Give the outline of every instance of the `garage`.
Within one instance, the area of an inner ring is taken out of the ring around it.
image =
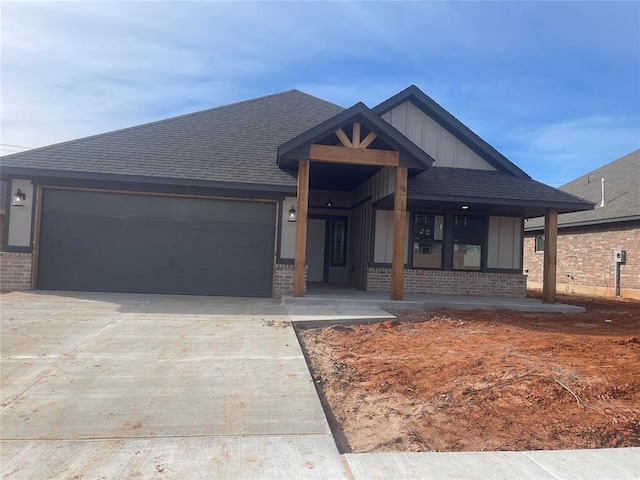
[[[38,256],[37,286],[41,289],[56,290],[271,297],[272,289],[276,206],[275,202],[261,202],[236,200],[56,189],[43,189]]]

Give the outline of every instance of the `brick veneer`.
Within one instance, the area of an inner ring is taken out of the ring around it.
[[[293,289],[294,266],[290,264],[276,264],[274,275],[274,283],[273,294],[274,298],[279,298],[284,295],[292,295]],[[305,271],[304,291],[306,294],[306,269]]]
[[[0,291],[5,292],[29,289],[31,288],[32,254],[27,253],[0,252]]]
[[[618,248],[626,250],[626,264],[620,266],[621,296],[640,298],[640,221],[621,223],[559,229],[558,241],[557,286],[558,292],[593,294],[611,296],[615,295],[613,251]],[[524,270],[532,287],[541,288],[543,264],[543,253],[535,253],[535,237],[543,232],[528,233],[525,234],[524,251]]]
[[[526,293],[526,276],[519,274],[509,274],[428,270],[406,269],[404,273],[404,293],[485,296],[518,297],[524,297]],[[367,291],[380,292],[389,292],[391,285],[391,268],[367,268]]]

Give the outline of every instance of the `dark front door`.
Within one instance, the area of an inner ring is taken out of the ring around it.
[[[156,293],[271,297],[272,292],[275,216],[275,204],[228,200],[45,189],[43,193],[38,268],[38,289]]]
[[[326,258],[326,220],[323,218],[308,218],[306,254],[307,272],[307,281],[312,282],[325,282]]]

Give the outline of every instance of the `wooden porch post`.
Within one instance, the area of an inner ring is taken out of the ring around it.
[[[302,297],[304,293],[305,281],[306,250],[307,228],[308,201],[309,189],[309,160],[300,160],[298,166],[297,204],[295,252],[294,268],[293,297]]]
[[[557,245],[558,223],[558,210],[555,208],[548,208],[545,210],[544,239],[544,255],[543,278],[543,302],[548,303],[556,303],[556,282],[557,260]]]
[[[408,171],[406,167],[396,167],[396,175],[394,201],[394,231],[393,242],[392,273],[391,300],[402,300],[403,296],[404,278],[404,264],[406,221],[407,214],[406,210],[407,204],[407,179]]]

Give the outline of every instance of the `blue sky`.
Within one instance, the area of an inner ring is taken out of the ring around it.
[[[295,88],[347,107],[361,101],[372,107],[413,83],[537,180],[558,186],[640,147],[640,2],[156,2],[18,2],[2,1],[0,8],[2,35],[1,132],[2,154],[78,138]]]

